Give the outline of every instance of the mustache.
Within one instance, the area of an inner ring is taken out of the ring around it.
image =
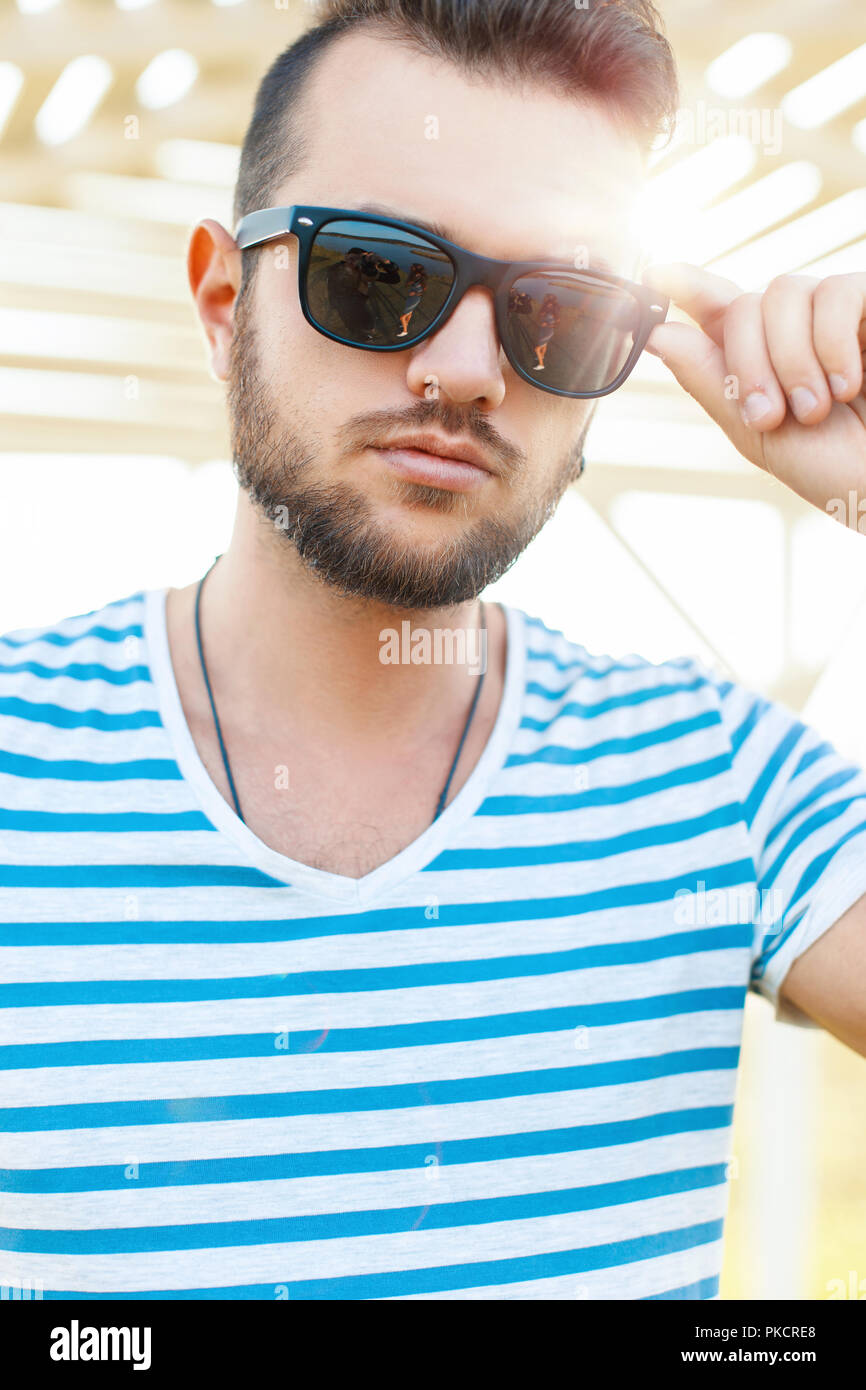
[[[419,431],[435,425],[448,435],[462,434],[471,437],[496,464],[503,481],[510,484],[526,466],[527,460],[523,451],[503,438],[478,407],[467,408],[448,404],[438,400],[424,400],[404,410],[385,410],[361,413],[349,418],[337,431],[336,441],[340,456],[348,456],[374,444],[377,440],[401,432]]]

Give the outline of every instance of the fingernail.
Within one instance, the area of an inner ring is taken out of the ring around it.
[[[741,414],[746,424],[755,424],[768,415],[771,411],[772,407],[767,397],[761,392],[753,392],[746,397],[743,403]]]
[[[816,395],[808,388],[800,387],[792,389],[790,396],[790,401],[794,414],[798,419],[802,419],[812,413],[818,403]]]
[[[834,373],[829,374],[829,384],[834,395],[840,396],[846,393],[848,389],[848,381],[846,377],[840,374]]]

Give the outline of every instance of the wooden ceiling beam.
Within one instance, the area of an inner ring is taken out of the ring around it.
[[[140,10],[119,11],[114,5],[96,5],[85,0],[63,0],[62,4],[42,14],[24,15],[9,3],[0,19],[0,51],[28,72],[59,71],[75,54],[96,53],[117,68],[128,67],[141,71],[153,57],[168,48],[182,48],[194,54],[202,68],[211,63],[224,69],[228,57],[234,65],[245,62],[263,74],[269,55],[274,57],[302,33],[311,20],[307,5],[292,0],[289,8],[249,3],[226,7],[184,3],[180,0],[164,0]]]

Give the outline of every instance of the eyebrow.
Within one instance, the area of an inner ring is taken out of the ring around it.
[[[368,202],[359,205],[358,211],[381,216],[404,222],[455,244],[459,244],[450,228],[441,223],[424,219],[380,203]],[[585,268],[612,275],[617,274],[612,264],[603,257],[590,253],[588,257],[589,265]],[[521,257],[522,262],[536,259],[540,262],[550,261],[563,265],[569,264],[567,258],[545,254],[534,258],[530,256]]]

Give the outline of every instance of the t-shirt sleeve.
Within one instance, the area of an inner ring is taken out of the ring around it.
[[[750,840],[757,881],[755,932],[750,987],[771,1001],[778,1019],[806,1026],[819,1026],[778,993],[792,962],[818,940],[866,891],[866,773],[785,706],[730,681],[711,675],[731,752],[732,767]]]

